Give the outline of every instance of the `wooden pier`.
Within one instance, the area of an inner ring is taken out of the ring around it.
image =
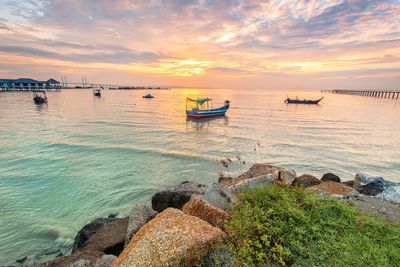
[[[334,89],[336,90],[321,90],[321,93],[343,94],[352,95],[356,95],[374,97],[378,98],[399,99],[400,91],[386,90],[340,90]]]

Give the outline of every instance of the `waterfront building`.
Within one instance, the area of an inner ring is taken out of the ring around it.
[[[61,83],[54,79],[50,79],[46,81],[40,81],[29,78],[21,78],[17,79],[0,79],[0,88],[4,88],[9,89],[7,88],[18,89],[28,89],[26,90],[35,89],[59,88],[61,87]]]

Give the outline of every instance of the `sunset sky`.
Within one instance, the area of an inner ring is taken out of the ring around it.
[[[0,0],[0,78],[30,77],[43,80],[53,77],[59,81],[64,74],[70,82],[79,82],[83,76],[90,82],[126,85],[149,85],[223,88],[286,89],[376,88],[381,89],[400,89],[400,0],[322,0],[220,1],[214,0],[178,1],[78,0]]]

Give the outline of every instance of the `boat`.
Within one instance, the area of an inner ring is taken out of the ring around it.
[[[147,94],[142,97],[145,98],[149,98],[147,99],[154,98],[154,96],[150,93]]]
[[[47,103],[47,97],[45,93],[45,91],[36,91],[34,94],[33,99],[35,103],[36,104],[40,104]]]
[[[291,104],[318,104],[324,97],[321,98],[317,100],[311,100],[305,99],[301,100],[297,99],[291,99],[288,97],[284,102],[284,103]]]
[[[93,95],[96,96],[101,96],[101,90],[100,89],[96,89],[94,90],[93,91]]]
[[[208,98],[195,99],[187,98],[186,101],[186,114],[188,118],[206,118],[220,116],[224,116],[225,114],[228,110],[230,106],[230,101],[228,100],[225,101],[224,106],[217,108],[214,109],[213,106],[212,99]]]

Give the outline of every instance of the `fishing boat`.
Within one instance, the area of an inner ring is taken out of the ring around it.
[[[93,95],[96,96],[101,96],[101,90],[100,89],[96,89],[94,90],[93,91]]]
[[[150,93],[147,94],[142,97],[144,98],[148,98],[146,99],[154,98],[154,96]]]
[[[220,116],[224,116],[225,114],[228,110],[230,106],[230,101],[228,100],[225,101],[224,106],[217,108],[214,109],[213,106],[212,99],[208,98],[196,99],[187,98],[186,101],[186,113],[187,117],[192,118],[206,118]]]
[[[35,104],[40,104],[47,103],[47,97],[45,93],[45,91],[38,91],[36,92],[35,92],[33,96],[33,101],[34,99]]]
[[[296,99],[291,99],[288,97],[284,102],[288,104],[318,104],[324,97],[321,98],[317,100],[313,100],[303,99],[304,100]]]

